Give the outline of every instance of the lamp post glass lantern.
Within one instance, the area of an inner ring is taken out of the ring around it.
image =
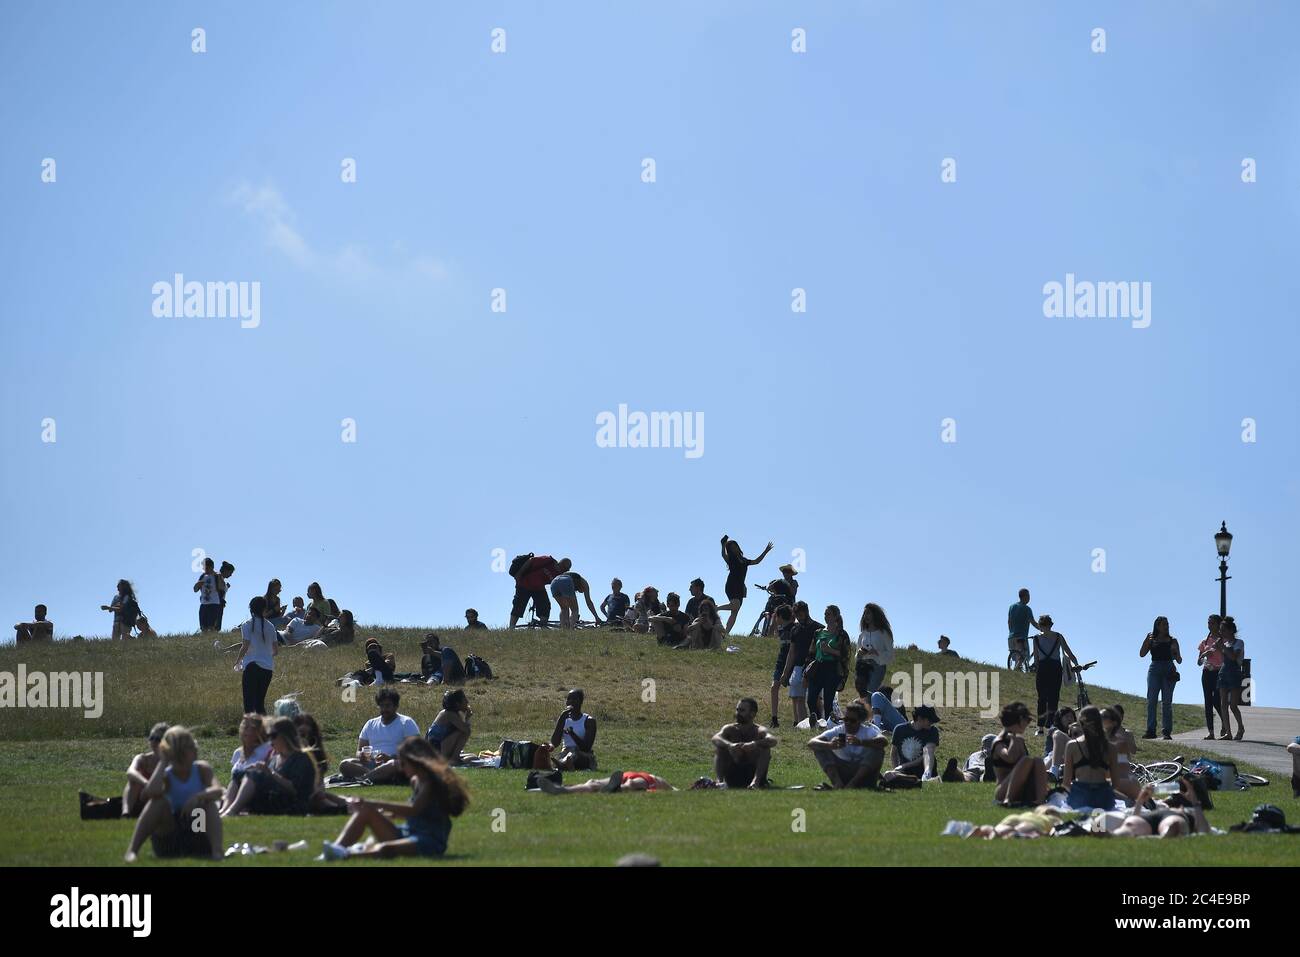
[[[1230,550],[1233,536],[1226,528],[1226,522],[1222,522],[1220,530],[1214,536],[1217,552],[1220,557],[1219,569],[1220,573],[1218,580],[1220,584],[1220,616],[1225,618],[1227,614],[1226,603],[1226,582],[1231,578],[1227,574],[1228,567],[1227,560]]]

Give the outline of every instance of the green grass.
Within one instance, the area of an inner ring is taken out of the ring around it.
[[[1001,819],[989,785],[927,785],[920,791],[832,793],[779,790],[766,793],[697,792],[550,797],[524,792],[522,771],[467,770],[473,804],[455,823],[447,865],[607,865],[626,853],[640,850],[675,865],[853,865],[868,861],[918,865],[1129,864],[1291,865],[1295,859],[1294,838],[1238,836],[1177,841],[1070,840],[974,842],[938,836],[951,818],[987,823]],[[211,637],[181,636],[119,645],[98,641],[0,648],[0,669],[103,671],[105,702],[102,718],[86,720],[79,711],[0,709],[0,865],[111,865],[120,863],[132,826],[127,822],[81,822],[77,810],[77,789],[105,795],[120,793],[123,770],[153,721],[189,724],[199,737],[200,751],[225,781],[240,713],[239,676],[231,670],[234,654],[214,651]],[[446,638],[460,653],[479,652],[501,677],[468,685],[475,726],[471,749],[495,748],[502,738],[543,740],[548,737],[568,687],[581,685],[600,724],[598,747],[602,768],[655,770],[681,788],[710,771],[709,736],[728,720],[738,696],[756,696],[764,720],[775,641],[739,638],[740,653],[686,653],[660,649],[650,638],[620,633],[452,632]],[[334,679],[361,663],[360,645],[319,651],[286,650],[279,658],[270,697],[293,691],[323,725],[334,761],[353,750],[358,727],[375,712],[369,691],[346,701]],[[313,851],[242,858],[224,865],[309,864],[322,838],[334,838],[343,818],[242,818],[226,823],[225,843],[308,839]],[[803,743],[809,735],[783,725],[770,776],[780,785],[816,784],[821,774]],[[968,709],[942,708],[940,757],[965,757],[997,723]],[[1219,828],[1246,818],[1256,802],[1290,803],[1288,781],[1246,792],[1219,794],[1209,817]],[[926,670],[994,670],[992,666],[902,648],[890,674],[921,664]],[[404,669],[417,670],[420,629],[372,629]],[[425,728],[437,711],[440,689],[402,685],[402,710]],[[1001,701],[1034,701],[1032,677],[999,671]],[[1092,689],[1094,703],[1121,703],[1140,724],[1145,701],[1105,689]],[[1170,757],[1178,752],[1168,743],[1142,741],[1139,761]],[[1197,707],[1176,707],[1176,730],[1199,727]],[[402,799],[405,789],[377,787],[365,794]],[[654,701],[643,700],[644,678],[654,680]],[[806,816],[806,831],[792,829],[796,810]],[[171,866],[213,866],[181,860]]]

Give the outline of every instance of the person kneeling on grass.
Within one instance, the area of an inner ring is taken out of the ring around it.
[[[316,762],[311,752],[302,743],[293,718],[281,717],[270,721],[268,731],[273,754],[264,765],[247,767],[239,791],[232,803],[220,813],[224,816],[235,816],[246,810],[253,814],[276,815],[306,815],[309,811],[313,796],[319,788],[320,780]]]
[[[762,788],[767,786],[767,773],[771,758],[771,750],[780,742],[767,729],[754,721],[759,707],[754,698],[744,698],[739,701],[735,710],[735,722],[724,726],[711,740],[714,750],[714,771],[716,778],[728,788]]]
[[[883,762],[887,741],[880,730],[866,721],[866,709],[860,702],[853,702],[844,709],[843,724],[829,726],[825,731],[808,742],[808,746],[829,780],[818,785],[817,790],[849,788],[870,788],[876,785]]]
[[[550,742],[556,751],[552,759],[556,768],[563,770],[597,770],[597,763],[593,748],[597,732],[597,719],[583,711],[585,697],[582,689],[573,689],[567,695],[565,708],[558,717]]]
[[[583,793],[599,793],[661,791],[676,791],[677,789],[664,779],[650,772],[638,771],[617,771],[606,778],[592,779],[577,785],[564,785],[558,784],[546,777],[538,777],[538,788],[545,793],[553,795]]]
[[[464,689],[457,689],[444,693],[442,700],[442,707],[427,731],[426,738],[442,758],[454,764],[461,763],[460,756],[471,734],[471,724],[472,712]]]
[[[150,839],[157,857],[206,856],[219,861],[222,857],[222,832],[219,805],[223,791],[210,765],[198,759],[197,745],[190,731],[182,726],[173,726],[167,730],[159,747],[158,762],[141,796],[146,802],[135,829],[124,860],[134,863],[146,838]]]
[[[993,765],[996,781],[995,802],[1007,806],[1038,806],[1044,801],[1049,789],[1046,770],[1042,760],[1029,754],[1023,735],[1034,719],[1024,702],[1015,701],[1001,708],[1000,719],[1003,729],[995,739],[988,758]]]
[[[411,803],[373,801],[364,799],[353,799],[348,802],[354,813],[335,842],[323,841],[321,860],[335,860],[353,857],[440,856],[446,851],[452,823],[450,818],[461,815],[469,803],[469,795],[464,783],[425,739],[413,735],[402,741],[397,749],[397,759],[403,775],[409,777],[412,788]],[[374,838],[355,851],[352,847],[368,829]],[[395,824],[393,817],[405,818],[406,824]]]
[[[921,705],[914,708],[911,722],[899,724],[892,729],[892,757],[895,764],[893,771],[894,775],[904,775],[919,778],[922,782],[936,778],[936,751],[939,741],[939,730],[932,726],[940,721],[934,708],[928,705]]]
[[[398,746],[405,738],[419,735],[418,725],[413,719],[398,712],[401,694],[392,687],[382,687],[376,694],[374,699],[380,714],[368,720],[359,733],[356,757],[341,761],[339,769],[344,778],[370,784],[395,782],[401,778],[401,771],[395,757]]]

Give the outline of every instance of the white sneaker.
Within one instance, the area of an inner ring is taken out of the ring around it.
[[[350,851],[337,843],[326,840],[322,841],[322,860],[343,860],[350,856]]]

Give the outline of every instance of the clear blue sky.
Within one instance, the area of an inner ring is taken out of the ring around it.
[[[15,622],[44,600],[60,635],[106,633],[115,580],[128,576],[160,632],[196,627],[192,549],[238,565],[228,622],[275,576],[291,597],[315,578],[363,623],[454,625],[467,605],[504,624],[512,583],[491,568],[492,548],[569,555],[604,595],[609,577],[681,591],[697,573],[722,597],[721,534],[777,550],[750,578],[765,582],[796,547],[808,555],[800,597],[856,615],[868,599],[885,606],[900,642],[931,647],[940,631],[972,657],[1004,657],[1006,608],[1024,584],[1105,684],[1144,687],[1138,644],[1160,613],[1189,647],[1218,603],[1212,536],[1225,518],[1236,537],[1229,597],[1267,704],[1300,705],[1294,635],[1285,610],[1297,582],[1297,118],[1296,11],[1291,4],[754,4],[600,4],[6,4],[0,17],[0,304],[3,308],[0,608]],[[180,273],[193,280],[261,282],[261,324],[153,317],[151,285]],[[1043,284],[1079,279],[1152,282],[1152,324],[1044,318]],[[704,413],[705,451],[597,448],[595,416],[618,407]],[[808,53],[790,52],[791,28],[807,29]],[[807,289],[808,312],[791,313],[792,288]],[[957,183],[939,182],[944,157],[957,159]],[[1242,158],[1258,161],[1258,183],[1241,182]],[[356,158],[358,183],[340,182],[343,158]],[[190,30],[206,29],[207,53],[192,54]],[[490,52],[492,28],[506,29],[507,53]],[[1258,421],[1258,442],[1240,441],[1244,417]],[[1090,51],[1092,28],[1106,28],[1107,52]],[[494,287],[507,289],[507,313],[490,311]],[[957,442],[939,441],[943,418],[957,420]],[[41,183],[43,158],[57,160],[57,183]],[[657,183],[641,182],[642,158],[656,159]],[[1177,697],[1199,699],[1194,666]],[[356,419],[357,442],[340,441],[343,418]],[[1093,548],[1106,549],[1106,573],[1091,571]],[[41,442],[44,418],[56,420],[57,442]]]

